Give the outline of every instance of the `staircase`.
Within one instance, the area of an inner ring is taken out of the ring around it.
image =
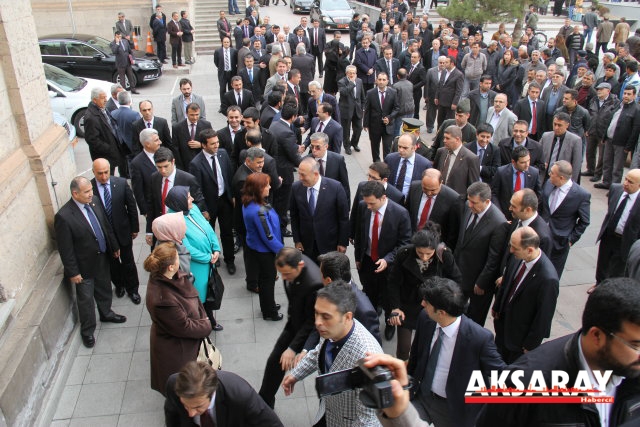
[[[198,54],[213,54],[214,50],[221,45],[217,29],[217,22],[220,10],[228,12],[228,0],[194,0],[195,5],[194,20],[194,27],[196,28],[195,41],[195,49]],[[227,12],[227,18],[233,26],[237,16],[229,16]],[[244,10],[244,1],[237,1],[242,13]]]

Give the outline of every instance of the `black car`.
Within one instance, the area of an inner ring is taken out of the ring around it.
[[[319,20],[321,28],[336,30],[348,30],[349,24],[353,17],[354,11],[346,0],[314,0],[310,13],[310,18],[313,20]]]
[[[115,57],[112,53],[109,45],[110,41],[98,36],[83,34],[57,34],[39,38],[39,45],[43,63],[47,63],[63,69],[73,75],[78,76],[110,81],[116,83],[120,83],[115,63]],[[162,63],[155,57],[146,58],[144,52],[133,50],[135,61],[132,67],[136,86],[142,83],[158,79],[162,74]],[[128,77],[125,88],[129,87]]]
[[[290,3],[290,8],[293,10],[294,14],[299,12],[304,13],[309,13],[310,10],[312,6],[313,0],[290,0],[289,5]]]

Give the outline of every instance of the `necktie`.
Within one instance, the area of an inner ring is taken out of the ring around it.
[[[409,72],[409,76],[411,75],[415,68],[415,64],[414,66],[413,64]]]
[[[248,71],[250,82],[253,83],[253,76],[252,69],[249,69]]]
[[[614,233],[621,218],[625,208],[629,199],[628,194],[624,193],[619,204],[613,215],[612,219],[608,222],[608,230]]]
[[[421,391],[424,398],[430,393],[435,373],[440,351],[443,339],[444,333],[443,329],[438,327],[438,335],[436,339],[430,352],[429,357],[425,371],[425,375],[421,384]]]
[[[116,131],[114,125],[111,120],[111,118],[109,114],[106,110],[107,109],[103,109],[101,110],[112,133],[113,135],[117,137]]]
[[[551,194],[550,195],[550,199],[549,203],[550,213],[553,214],[557,208],[558,200],[559,195],[560,191],[558,187],[555,187]]]
[[[384,34],[383,35],[382,41],[384,45],[385,44],[387,43],[387,34],[386,33]]]
[[[286,81],[284,74],[282,77],[281,75],[281,80],[284,81]]]
[[[229,53],[227,49],[225,49],[224,54],[224,71],[229,71],[230,69],[230,62]]]
[[[550,170],[553,163],[558,160],[559,154],[562,146],[562,142],[560,138],[561,137],[557,137],[555,142],[553,146],[551,157],[549,160],[549,170]]]
[[[466,235],[469,235],[474,229],[477,223],[478,218],[478,214],[473,214],[473,216],[472,220],[468,226],[466,230]]]
[[[166,196],[168,192],[169,183],[169,179],[165,178],[163,187],[161,200],[162,208],[162,214],[166,214],[166,207],[165,202]]]
[[[299,95],[298,86],[296,85],[294,85],[294,92],[296,99],[299,99]]]
[[[225,29],[225,32],[228,32],[228,24],[226,20],[223,20],[223,24]]]
[[[445,83],[446,72],[444,69],[441,73],[440,78],[440,85],[444,85]]]
[[[190,135],[191,140],[193,141],[195,140],[196,124],[193,123],[189,126],[191,126],[191,130]]]
[[[89,204],[85,204],[85,209],[87,213],[91,226],[95,234],[98,241],[99,251],[105,253],[107,248],[106,246],[106,242],[104,234],[95,214],[91,208]]]
[[[200,426],[203,427],[215,427],[215,424],[210,414],[208,409],[201,415],[200,416]]]
[[[285,49],[283,43],[280,43],[281,49],[284,55],[285,52]]]
[[[237,93],[237,105],[240,106],[242,105],[241,94],[239,93]]]
[[[323,159],[319,159],[318,162],[319,163],[320,175],[323,176],[325,175],[324,162],[324,160]]]
[[[428,196],[427,195],[427,199],[423,208],[423,210],[420,217],[418,225],[418,230],[421,230],[425,225],[427,221],[429,212],[431,207],[432,199],[432,197]]]
[[[245,38],[249,38],[249,36],[248,27],[246,26],[244,26],[244,34]]]
[[[213,175],[216,182],[218,182],[217,166],[216,161],[216,156],[214,155],[211,156],[212,169]]]
[[[381,107],[384,107],[385,96],[385,92],[380,92],[380,101]]]
[[[302,37],[299,37],[299,43],[302,43]]]
[[[393,77],[392,79],[393,72],[392,67],[392,63],[389,59],[388,64],[388,70],[390,82],[390,84],[393,84]]]
[[[105,210],[109,220],[112,222],[112,201],[110,193],[109,185],[108,183],[103,185]]]
[[[314,37],[314,45],[317,46],[318,46],[318,30],[316,27]]]
[[[379,213],[380,212],[376,211],[374,217],[371,240],[371,258],[375,263],[379,258],[378,254],[379,222]]]
[[[446,158],[444,164],[443,170],[440,172],[444,173],[444,176],[443,182],[446,186],[448,175],[450,167],[451,158],[453,154],[453,152],[449,150]]]
[[[514,192],[516,192],[522,189],[522,180],[521,176],[522,172],[520,171],[516,171],[516,178],[514,188]]]
[[[532,101],[532,113],[531,134],[537,134],[537,114],[536,101]]]
[[[150,122],[147,123],[147,128],[151,128],[152,127],[152,123]]]
[[[485,152],[485,148],[479,148],[478,152],[479,162],[481,166],[482,164],[483,159]]]
[[[322,122],[320,122],[320,124],[317,130],[317,132],[322,132],[323,127],[324,123]]]
[[[523,261],[521,266],[512,283],[511,286],[507,300],[508,303],[510,303],[518,287],[518,285],[522,279],[525,273],[526,269],[526,265]]]
[[[309,197],[308,201],[310,210],[312,214],[315,212],[316,205],[315,188],[311,187],[309,189]]]
[[[406,178],[407,164],[407,159],[402,159],[402,165],[399,171],[395,187],[401,192],[403,191],[405,178]]]

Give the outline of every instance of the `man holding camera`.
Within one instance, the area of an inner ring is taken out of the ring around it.
[[[294,384],[316,371],[321,374],[353,369],[359,360],[372,353],[383,353],[380,345],[361,323],[353,318],[356,307],[356,298],[350,287],[339,283],[332,283],[318,291],[315,306],[315,324],[321,339],[320,343],[306,355],[284,380],[282,385],[286,396],[293,392]],[[342,392],[336,395],[321,398],[318,412],[313,424],[323,426],[375,426],[379,425],[375,410],[364,406],[359,399],[359,389]]]

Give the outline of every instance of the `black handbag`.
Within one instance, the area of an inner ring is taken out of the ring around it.
[[[207,306],[214,310],[220,309],[223,296],[224,292],[224,284],[218,271],[218,269],[211,265],[209,277],[207,285],[207,289],[206,300]]]

